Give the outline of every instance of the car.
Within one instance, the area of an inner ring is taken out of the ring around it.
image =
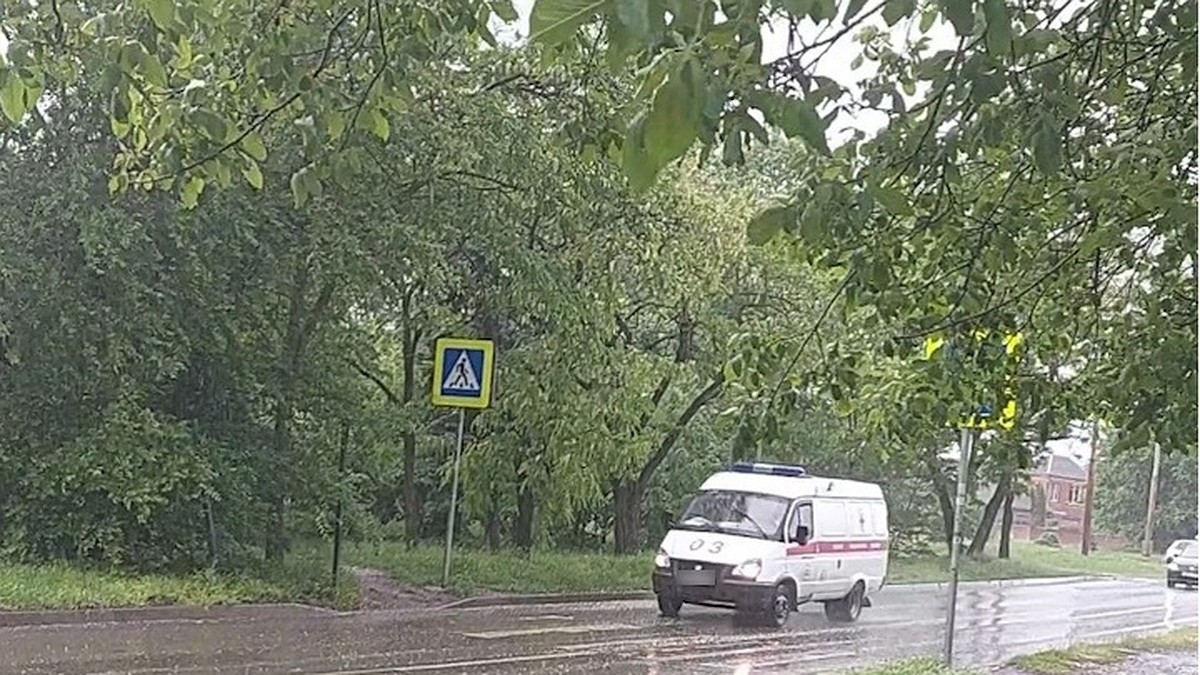
[[[856,622],[862,609],[871,605],[868,595],[884,587],[888,562],[888,510],[879,484],[809,475],[803,467],[759,462],[739,462],[708,477],[663,541],[655,558],[652,582],[662,617],[677,618],[683,604],[731,608],[744,618],[779,629],[800,604],[811,601],[823,603],[827,619],[836,623]]]
[[[1165,559],[1167,587],[1172,588],[1178,585],[1183,585],[1194,587],[1200,586],[1200,575],[1198,571],[1200,564],[1200,543],[1193,540],[1183,540],[1177,548],[1174,544]]]

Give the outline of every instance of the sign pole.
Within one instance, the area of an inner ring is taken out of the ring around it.
[[[442,584],[444,588],[449,586],[450,579],[452,550],[455,526],[460,463],[464,439],[465,425],[465,408],[459,408],[458,413],[457,439],[452,474],[452,488],[447,528],[446,545],[442,580]]]
[[[946,626],[943,659],[947,667],[952,667],[957,596],[959,577],[960,554],[962,533],[962,515],[967,495],[967,475],[969,471],[974,434],[973,430],[965,426],[961,431],[959,464],[958,469],[956,497],[954,511],[950,559],[951,574],[946,611]]]

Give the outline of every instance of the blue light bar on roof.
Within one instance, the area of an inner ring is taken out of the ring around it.
[[[730,468],[731,471],[742,473],[752,473],[793,477],[805,477],[808,475],[806,470],[802,466],[773,464],[743,461],[734,463]]]

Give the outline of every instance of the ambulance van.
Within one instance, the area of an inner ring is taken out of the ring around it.
[[[775,627],[782,627],[800,603],[821,602],[829,621],[854,622],[864,607],[870,607],[869,595],[884,586],[888,563],[888,513],[881,488],[876,484],[812,476],[800,466],[739,462],[707,479],[662,542],[655,558],[652,581],[662,616],[677,618],[683,604],[726,607]]]

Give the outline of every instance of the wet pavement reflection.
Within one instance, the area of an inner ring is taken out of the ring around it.
[[[93,622],[10,625],[0,619],[0,673],[134,673],[142,675],[173,673],[281,673],[382,675],[388,673],[630,673],[662,675],[680,673],[818,673],[858,667],[896,658],[939,653],[945,590],[934,586],[895,586],[881,592],[855,625],[843,626],[827,623],[819,605],[802,607],[783,631],[739,626],[728,611],[685,607],[680,621],[659,618],[652,603],[642,601],[441,611],[379,611],[342,614],[307,608],[232,609],[193,613],[179,618],[161,612],[143,621],[109,616]],[[1103,580],[1005,585],[968,583],[960,588],[955,658],[963,665],[994,665],[1022,653],[1083,641],[1108,639],[1125,634],[1160,630],[1197,623],[1198,603],[1195,591],[1170,590],[1153,581]]]

